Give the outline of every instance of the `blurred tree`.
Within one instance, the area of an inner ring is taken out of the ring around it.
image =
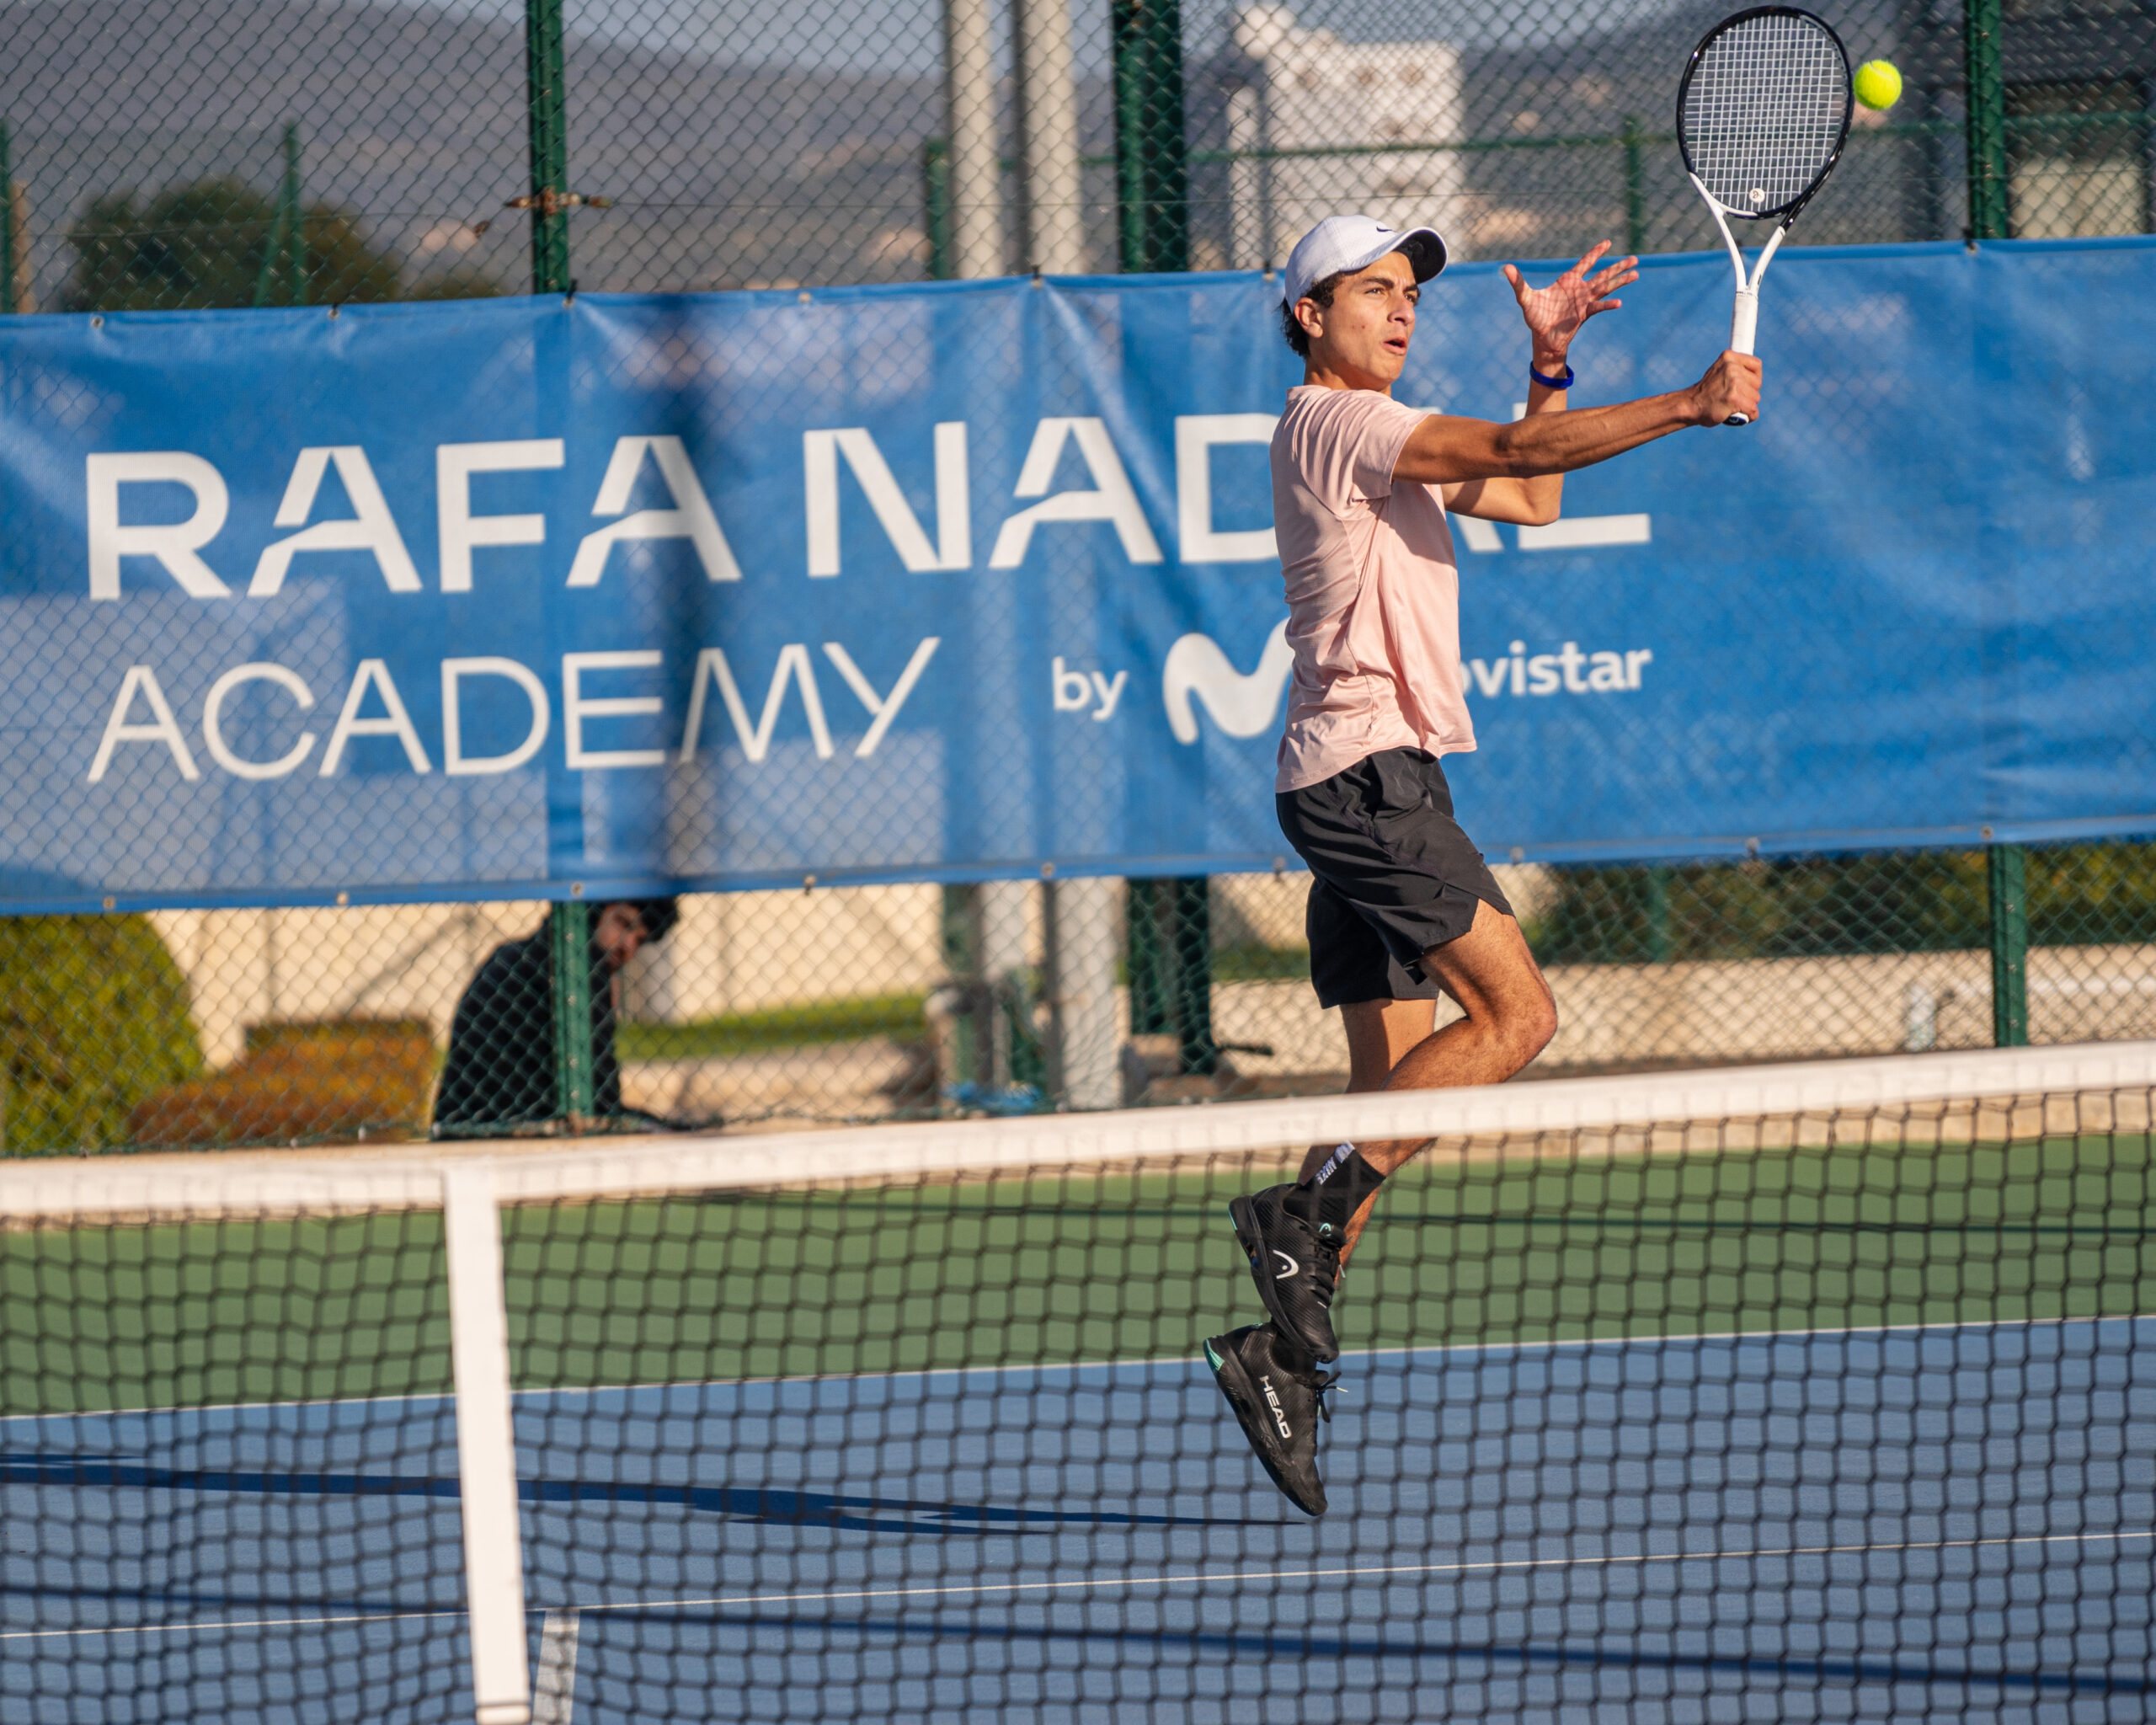
[[[396,297],[408,301],[441,301],[503,296],[508,291],[493,278],[475,269],[460,268],[443,274],[418,277],[408,283]]]
[[[266,280],[271,305],[288,302],[281,254],[283,240],[275,200],[239,180],[216,178],[173,188],[140,203],[133,192],[114,193],[93,200],[68,234],[77,259],[67,291],[66,308],[76,311],[193,309],[251,307]],[[333,206],[318,205],[306,209],[300,225],[305,243],[305,298],[308,304],[333,305],[412,298],[483,297],[501,293],[499,286],[476,272],[462,271],[406,283],[401,259],[369,245],[354,214]]]
[[[1903,852],[1671,866],[1629,865],[1559,869],[1557,894],[1527,925],[1529,940],[1542,963],[1640,963],[1663,959],[1715,959],[1984,948],[1988,943],[1988,905],[1983,854],[1973,852]],[[2156,941],[2156,845],[2111,842],[2033,847],[2028,852],[2031,938],[2040,945]]]
[[[131,1111],[150,1093],[197,1075],[203,1065],[184,978],[152,926],[140,915],[0,917],[0,1154],[72,1153],[125,1145]]]

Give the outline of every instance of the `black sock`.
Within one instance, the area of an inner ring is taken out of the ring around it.
[[[1297,1183],[1295,1208],[1308,1220],[1321,1226],[1329,1226],[1335,1234],[1343,1232],[1349,1220],[1386,1178],[1365,1161],[1352,1144],[1341,1144],[1309,1179]]]

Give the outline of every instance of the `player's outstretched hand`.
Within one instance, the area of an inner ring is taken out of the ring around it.
[[[1554,282],[1542,289],[1529,289],[1518,269],[1508,263],[1503,270],[1534,339],[1536,354],[1562,354],[1582,326],[1592,316],[1621,306],[1621,301],[1608,296],[1637,279],[1636,257],[1625,257],[1590,275],[1589,271],[1611,247],[1604,241],[1598,244]]]
[[[1740,413],[1748,420],[1756,420],[1759,414],[1762,388],[1762,365],[1758,357],[1725,350],[1693,390],[1695,425],[1720,426]]]

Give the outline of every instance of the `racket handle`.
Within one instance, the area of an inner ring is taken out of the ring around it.
[[[1733,351],[1748,355],[1754,353],[1758,296],[1757,286],[1741,286],[1735,291],[1729,347]],[[1752,422],[1749,415],[1739,413],[1728,415],[1723,424],[1732,426],[1743,426]]]
[[[1729,349],[1749,356],[1755,351],[1755,344],[1758,293],[1757,286],[1744,286],[1735,291]]]

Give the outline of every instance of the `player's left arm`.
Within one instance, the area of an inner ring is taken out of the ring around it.
[[[1507,264],[1503,269],[1530,333],[1533,372],[1561,379],[1566,374],[1570,345],[1588,318],[1622,305],[1609,294],[1637,279],[1636,258],[1628,257],[1589,273],[1610,247],[1604,241],[1547,287],[1531,291],[1517,267]],[[1453,513],[1507,523],[1540,526],[1556,521],[1561,512],[1563,475],[1556,473],[1524,478],[1494,477],[1449,483],[1441,487],[1444,505]],[[1568,393],[1529,380],[1525,416],[1565,411]]]

